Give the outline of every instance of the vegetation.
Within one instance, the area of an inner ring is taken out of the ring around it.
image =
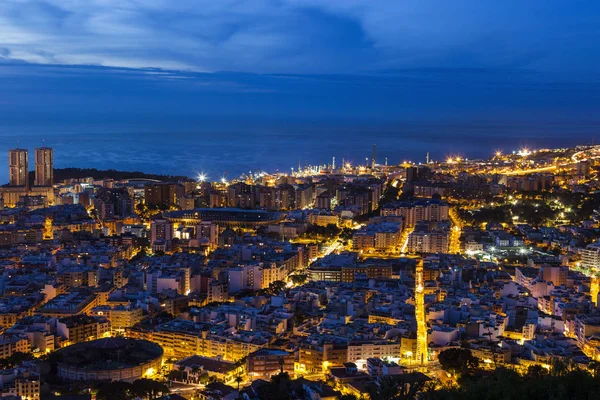
[[[344,230],[340,228],[334,224],[330,224],[326,226],[314,225],[310,225],[306,231],[303,236],[309,238],[322,238],[331,239],[335,238],[340,235],[346,235],[349,233]],[[351,230],[349,230],[350,238],[352,234]]]
[[[580,369],[562,368],[552,368],[548,370],[539,366],[529,367],[528,373],[521,375],[510,369],[500,368],[487,375],[480,374],[475,377],[467,377],[460,379],[457,387],[441,389],[435,392],[431,398],[446,400],[469,400],[473,399],[510,400],[530,399],[535,400],[553,400],[566,399],[575,400],[596,398],[600,390],[600,378]]]
[[[119,171],[114,169],[100,170],[93,168],[64,168],[62,169],[54,168],[54,177],[56,182],[69,179],[81,179],[90,177],[94,179],[113,179],[117,180],[128,179],[149,179],[161,181],[187,181],[192,180],[188,177],[182,176],[175,176],[156,174],[150,174],[138,171]],[[30,175],[33,179],[34,171],[31,170]]]
[[[6,369],[13,368],[21,364],[22,362],[31,360],[35,357],[30,353],[15,352],[11,356],[4,358],[0,359],[0,369]]]
[[[257,392],[258,396],[261,400],[288,400],[292,398],[292,390],[291,379],[287,373],[281,373],[271,377],[271,381],[267,384],[262,385],[257,388]]]
[[[428,383],[425,381],[416,381],[409,383],[405,380],[401,380],[399,376],[387,375],[379,378],[378,384],[369,385],[367,389],[369,396],[371,400],[411,400],[416,399],[419,392],[423,391],[428,387]]]
[[[471,374],[479,366],[479,359],[473,356],[469,349],[457,348],[452,348],[443,351],[439,354],[438,359],[442,368],[446,371],[455,374]]]
[[[295,275],[291,275],[290,278],[295,285],[302,285],[305,283],[306,283],[308,276],[305,274],[297,274]]]
[[[170,392],[166,384],[150,379],[139,379],[131,383],[122,381],[108,382],[99,384],[97,390],[97,400],[112,400],[116,399],[131,400],[138,398],[153,400]]]
[[[274,296],[278,295],[281,292],[286,288],[286,283],[283,281],[275,281],[270,283],[268,289],[266,289],[266,293],[269,295]]]

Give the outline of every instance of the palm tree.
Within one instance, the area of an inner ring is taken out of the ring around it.
[[[284,358],[282,357],[278,357],[278,361],[280,368],[280,373],[282,374],[284,371]]]
[[[243,380],[242,376],[239,374],[237,375],[236,375],[234,379],[237,384],[238,397],[241,398],[240,388],[240,384]]]

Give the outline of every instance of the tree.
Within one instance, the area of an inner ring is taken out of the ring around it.
[[[290,280],[296,285],[303,285],[307,280],[308,276],[305,274],[298,274],[294,275],[291,275]]]
[[[379,378],[377,383],[371,384],[366,388],[371,400],[415,400],[417,393],[424,387],[425,382],[416,381],[409,383],[400,379],[398,376],[387,375]]]
[[[435,399],[458,400],[477,400],[481,399],[506,400],[518,400],[522,399],[549,400],[571,399],[572,400],[596,398],[600,388],[600,381],[588,372],[575,368],[569,370],[557,376],[550,373],[544,373],[537,368],[533,368],[522,376],[515,371],[504,368],[499,368],[490,374],[483,374],[476,377],[467,376],[461,379],[459,386],[437,390],[429,397]]]
[[[268,293],[269,294],[275,296],[285,289],[286,285],[287,284],[283,281],[274,281],[269,284]]]
[[[271,381],[269,383],[262,385],[257,388],[257,392],[258,396],[261,400],[290,400],[292,397],[290,376],[286,373],[281,373],[271,377]]]
[[[143,378],[137,380],[133,382],[132,386],[132,390],[135,395],[141,397],[153,400],[160,396],[167,394],[170,392],[166,384],[150,379]]]
[[[117,381],[113,382],[107,382],[100,385],[97,392],[97,400],[111,400],[118,399],[129,400],[133,399],[137,396],[134,392],[132,384],[122,381]]]
[[[15,367],[21,364],[22,362],[31,360],[35,357],[30,353],[16,352],[10,356],[6,358],[0,359],[0,369],[6,369]]]
[[[457,348],[451,348],[441,352],[438,357],[440,363],[443,369],[449,372],[456,374],[456,373],[467,374],[471,372],[479,366],[479,359],[473,356],[469,349]]]
[[[242,376],[239,374],[235,376],[234,380],[237,384],[237,390],[239,394],[240,385],[243,380]]]

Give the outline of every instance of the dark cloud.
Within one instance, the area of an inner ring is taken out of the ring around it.
[[[0,48],[5,49],[1,57],[36,63],[130,67],[150,67],[214,72],[226,70],[265,73],[354,73],[372,70],[421,67],[526,68],[545,71],[594,72],[600,67],[597,45],[600,41],[600,2],[588,0],[515,0],[493,1],[469,0],[218,0],[3,0],[0,4]]]

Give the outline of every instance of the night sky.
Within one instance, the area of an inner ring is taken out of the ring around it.
[[[138,134],[160,127],[167,135],[171,126],[189,133],[188,140],[205,140],[200,126],[241,130],[250,123],[255,128],[251,138],[236,136],[237,140],[261,141],[260,126],[271,133],[276,126],[299,124],[334,126],[339,133],[344,127],[360,125],[367,149],[369,129],[387,129],[386,140],[407,140],[402,130],[388,128],[399,123],[431,124],[420,135],[430,135],[433,141],[449,130],[434,126],[480,126],[477,135],[498,135],[498,129],[518,130],[516,136],[534,141],[545,138],[577,138],[582,142],[593,142],[600,120],[600,2],[569,0],[472,1],[284,0],[233,1],[174,0],[4,0],[0,2],[0,132],[4,144],[0,156],[5,158],[5,150],[33,137],[44,137],[52,144],[52,136],[86,125],[85,133],[102,131],[110,141],[112,125]],[[299,140],[318,141],[320,134],[308,128]],[[451,132],[460,136],[460,128]]]

